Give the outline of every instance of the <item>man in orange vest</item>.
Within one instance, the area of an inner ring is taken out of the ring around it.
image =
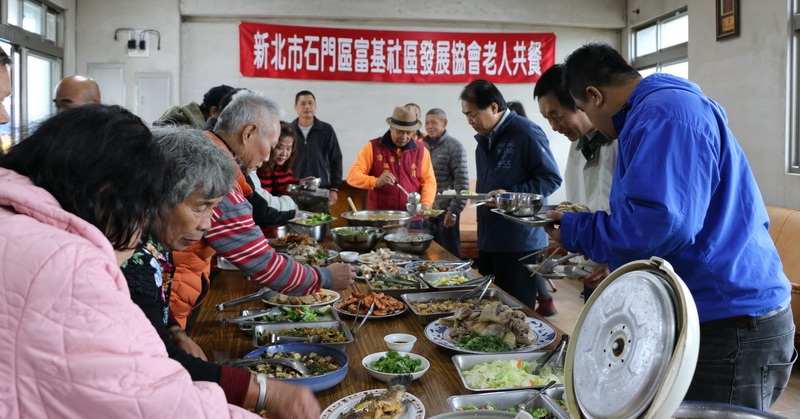
[[[430,209],[434,201],[437,187],[436,180],[429,152],[421,142],[411,138],[422,125],[410,107],[396,107],[391,117],[386,119],[389,129],[383,136],[369,141],[358,154],[347,175],[347,181],[351,186],[369,190],[367,197],[367,210],[395,210],[406,211],[407,196],[398,185],[402,186],[407,192],[420,192],[422,209]]]

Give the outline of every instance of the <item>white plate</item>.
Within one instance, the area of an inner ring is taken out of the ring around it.
[[[407,304],[402,310],[389,314],[381,316],[370,315],[369,319],[381,319],[390,317],[394,317],[402,314],[408,309]],[[333,310],[342,315],[352,317],[355,316],[348,311],[343,310],[338,307],[338,303],[333,305]],[[360,322],[363,317],[363,314],[359,316],[358,321]]]
[[[322,289],[321,292],[322,292],[333,297],[324,301],[316,302],[308,304],[283,304],[274,302],[266,299],[262,299],[263,302],[268,305],[282,307],[280,306],[294,307],[307,306],[313,308],[335,303],[340,300],[341,297],[340,294],[335,291],[326,289]]]
[[[322,411],[319,419],[340,419],[341,415],[351,409],[364,397],[371,394],[378,395],[386,391],[386,389],[374,389],[360,392],[349,395],[333,403]],[[425,408],[421,401],[415,396],[406,392],[403,396],[403,400],[410,402],[407,409],[398,419],[425,419]]]
[[[419,256],[397,251],[391,251],[390,249],[382,249],[386,254],[379,256],[374,253],[370,253],[360,254],[357,259],[360,262],[364,264],[372,264],[380,261],[393,262],[422,260]]]
[[[556,332],[553,327],[535,318],[530,317],[526,317],[525,320],[536,337],[531,344],[504,353],[517,352],[529,352],[546,346],[555,340]],[[467,350],[454,344],[449,338],[450,327],[441,325],[440,320],[438,319],[428,324],[425,328],[425,334],[428,339],[439,346],[463,353],[482,354],[496,354],[505,352],[484,352]]]

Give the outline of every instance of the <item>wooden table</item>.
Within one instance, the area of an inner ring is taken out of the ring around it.
[[[369,319],[357,336],[355,341],[347,346],[346,352],[350,359],[347,376],[339,385],[316,394],[323,409],[332,403],[350,394],[370,389],[385,388],[385,384],[369,376],[361,365],[361,359],[368,354],[387,350],[383,338],[386,334],[401,332],[412,334],[419,337],[412,351],[430,360],[431,367],[421,379],[414,381],[408,390],[423,402],[427,417],[451,411],[446,402],[449,396],[471,393],[463,387],[451,358],[457,352],[440,347],[427,339],[424,334],[424,327],[411,311],[407,310],[404,314],[384,319]],[[245,275],[238,271],[222,271],[212,282],[211,291],[201,307],[196,323],[189,335],[200,345],[211,362],[241,357],[254,349],[251,336],[245,335],[236,325],[222,326],[221,319],[239,315],[242,309],[253,308],[263,309],[266,305],[256,302],[229,308],[222,312],[215,310],[217,304],[257,291],[261,287],[257,283],[245,280]],[[453,260],[457,259],[434,242],[422,257],[433,260]],[[523,311],[529,316],[544,320],[528,307],[524,306]],[[555,346],[563,331],[553,326],[557,333],[556,339],[547,348]],[[361,282],[359,288],[366,292],[367,286]],[[350,318],[342,318],[349,325]],[[349,295],[350,289],[342,292]]]

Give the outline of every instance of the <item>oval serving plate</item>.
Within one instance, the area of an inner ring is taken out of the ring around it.
[[[511,351],[505,352],[482,352],[469,350],[455,345],[449,338],[450,327],[441,325],[439,319],[433,321],[425,327],[425,336],[432,342],[442,347],[463,353],[480,354],[493,354],[523,352],[529,352],[546,346],[555,340],[556,336],[556,332],[553,327],[535,318],[527,317],[525,319],[535,337],[531,344],[517,348]]]
[[[371,394],[378,395],[386,391],[386,389],[375,389],[358,392],[344,397],[333,403],[323,410],[320,419],[341,419],[343,413],[347,412],[351,409],[364,397]],[[421,401],[414,395],[407,392],[403,396],[403,402],[408,402],[406,411],[397,418],[399,419],[425,419],[425,408]]]
[[[398,316],[406,312],[408,309],[407,304],[402,310],[396,311],[392,313],[384,315],[373,315],[375,314],[370,315],[369,319],[380,319]],[[337,312],[338,314],[352,317],[355,315],[348,311],[340,309],[337,304],[333,304],[333,310]],[[363,312],[359,317],[359,322],[363,316]]]
[[[326,289],[322,289],[314,294],[307,296],[293,296],[281,295],[268,300],[266,299],[261,300],[266,304],[272,306],[282,306],[295,307],[302,306],[317,307],[335,303],[341,298],[340,294],[335,291]],[[286,302],[281,302],[277,299],[287,299],[282,301],[288,301]],[[294,299],[300,299],[299,304],[296,304],[297,300]],[[316,298],[312,297],[314,296],[319,296]]]

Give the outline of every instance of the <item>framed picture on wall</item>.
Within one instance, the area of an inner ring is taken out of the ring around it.
[[[716,0],[716,37],[718,41],[739,36],[740,25],[739,20],[740,20],[739,16],[740,0]]]

